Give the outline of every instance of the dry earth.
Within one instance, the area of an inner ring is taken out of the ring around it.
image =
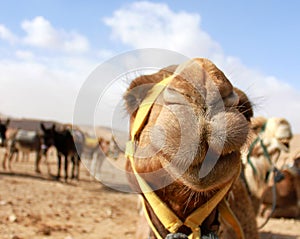
[[[134,238],[138,215],[137,210],[137,195],[121,192],[104,185],[91,177],[85,167],[81,167],[81,179],[79,182],[75,181],[70,181],[66,183],[62,181],[55,181],[52,176],[47,173],[47,165],[43,162],[41,166],[42,171],[41,175],[34,173],[33,162],[32,158],[27,162],[14,162],[12,172],[0,170],[0,239],[79,239],[87,238],[91,239]],[[260,231],[261,239],[300,239],[300,221],[291,219],[271,219],[265,227]],[[111,163],[105,162],[101,169],[102,179],[126,190],[126,180],[119,169],[123,167],[123,159],[116,163],[114,168]],[[293,139],[292,146],[293,151],[300,147],[299,142],[300,137],[298,135]],[[56,172],[56,164],[54,158],[50,158],[48,161],[52,173]],[[260,218],[258,218],[259,225],[264,221]]]

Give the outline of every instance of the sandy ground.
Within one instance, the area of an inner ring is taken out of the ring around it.
[[[133,238],[137,215],[137,200],[135,195],[119,192],[103,185],[89,176],[86,170],[82,166],[80,182],[70,181],[66,183],[62,181],[56,181],[46,173],[41,175],[35,174],[33,167],[33,161],[29,162],[18,162],[14,164],[13,173],[0,172],[0,239],[36,239],[44,238],[51,239],[100,238],[107,239],[122,235],[122,238]],[[51,171],[56,172],[56,166],[54,162],[51,165]],[[43,172],[47,171],[46,167],[42,167]]]
[[[55,181],[52,176],[47,173],[47,167],[44,161],[41,165],[42,175],[34,173],[34,161],[32,158],[27,162],[14,162],[12,172],[4,171],[0,168],[0,239],[82,239],[87,238],[91,239],[134,238],[138,215],[137,208],[137,196],[133,194],[118,191],[104,185],[91,176],[85,167],[81,167],[81,179],[79,182],[75,181],[70,181],[66,183],[62,181]],[[271,219],[265,227],[260,231],[261,239],[300,239],[300,221],[291,219]],[[127,189],[125,176],[119,173],[123,165],[122,159],[115,167],[106,162],[102,167],[102,176],[101,180],[105,180],[125,190]],[[51,174],[56,172],[56,164],[55,160],[50,158],[49,162]],[[258,218],[258,224],[262,223],[264,219]]]

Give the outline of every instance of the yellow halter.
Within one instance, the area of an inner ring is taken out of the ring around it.
[[[133,171],[134,172],[141,190],[153,211],[167,230],[172,233],[176,233],[181,226],[184,225],[190,228],[193,232],[187,237],[190,239],[200,239],[201,235],[200,226],[205,219],[210,215],[214,208],[218,207],[219,212],[223,219],[227,221],[234,229],[239,239],[244,239],[244,234],[238,221],[224,198],[230,189],[234,181],[234,179],[223,188],[216,193],[207,203],[198,208],[186,218],[183,223],[178,217],[155,193],[145,181],[137,172],[134,165],[135,139],[145,122],[152,106],[157,98],[160,94],[174,77],[174,75],[171,75],[155,85],[152,88],[147,96],[140,105],[138,110],[130,133],[131,137],[131,141],[127,142],[126,149],[126,156],[130,160]],[[159,239],[163,239],[153,224],[149,216],[144,199],[142,200],[143,207],[145,215],[150,226],[155,235]]]

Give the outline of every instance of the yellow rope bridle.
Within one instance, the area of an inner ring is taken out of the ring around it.
[[[153,105],[157,98],[174,77],[174,75],[171,75],[153,86],[146,97],[142,102],[138,110],[130,132],[131,139],[126,146],[126,155],[129,159],[140,188],[155,214],[166,229],[171,233],[176,233],[180,227],[184,225],[190,228],[192,232],[188,237],[190,239],[200,239],[201,237],[200,225],[210,214],[217,207],[222,218],[228,222],[234,229],[239,239],[244,239],[244,235],[240,225],[225,199],[226,195],[230,189],[235,179],[231,181],[223,188],[218,191],[209,201],[198,208],[185,219],[185,221],[180,220],[176,214],[161,200],[146,182],[138,173],[135,168],[134,159],[135,145],[136,137],[141,130]],[[151,220],[146,207],[144,197],[142,203],[145,215],[150,226],[155,235],[159,239],[163,239],[162,237],[153,224]]]

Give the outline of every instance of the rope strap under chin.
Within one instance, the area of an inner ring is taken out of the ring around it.
[[[131,131],[131,141],[128,142],[126,146],[126,157],[130,160],[132,168],[141,190],[144,194],[145,198],[160,221],[167,230],[172,233],[176,233],[181,226],[184,225],[190,228],[193,232],[187,237],[190,239],[200,239],[201,235],[200,226],[204,220],[208,217],[213,210],[217,207],[222,218],[230,224],[234,229],[239,239],[244,239],[244,235],[240,225],[230,208],[228,204],[224,198],[230,189],[234,181],[234,179],[228,183],[225,187],[219,190],[209,201],[198,208],[185,219],[185,221],[181,221],[178,217],[155,193],[142,177],[137,172],[134,164],[135,138],[137,136],[145,122],[152,106],[157,98],[160,94],[174,77],[174,75],[171,75],[155,85],[153,87],[138,109]],[[163,239],[162,237],[153,224],[149,216],[148,210],[147,210],[144,199],[142,203],[147,220],[153,232],[158,239]]]

